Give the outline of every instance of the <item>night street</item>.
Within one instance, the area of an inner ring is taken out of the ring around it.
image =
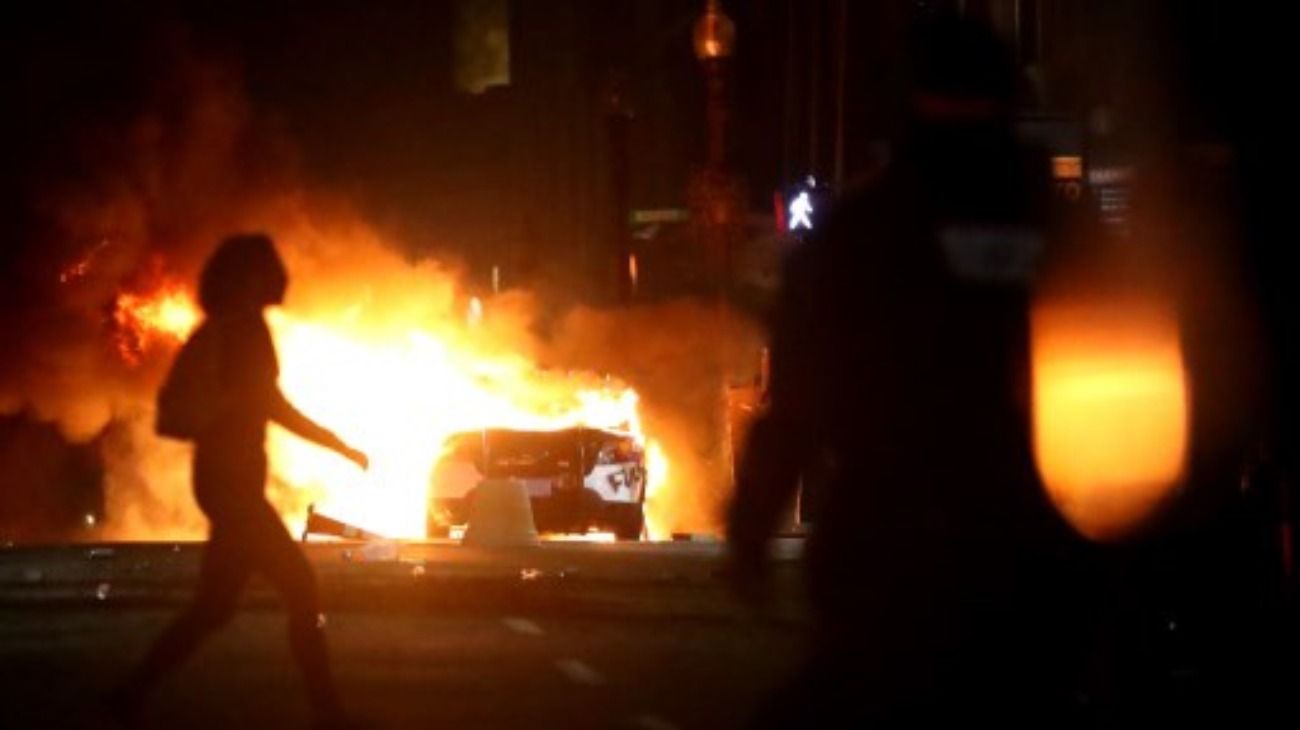
[[[313,545],[310,556],[319,573],[330,621],[328,633],[341,686],[355,713],[383,728],[551,726],[654,729],[738,727],[766,689],[777,683],[799,655],[801,627],[791,562],[779,563],[785,607],[768,617],[743,612],[716,578],[718,546],[692,543],[548,544],[536,549],[478,550],[451,544],[403,544],[398,561],[363,562],[361,545]],[[196,544],[128,544],[102,547],[10,548],[0,551],[0,660],[7,727],[111,728],[98,715],[97,701],[188,595],[199,555]],[[144,719],[144,727],[305,727],[308,721],[305,699],[284,643],[284,620],[266,586],[255,587],[237,618],[165,685]]]
[[[0,729],[369,728],[720,730],[951,728],[1062,730],[1292,727],[1300,693],[1300,272],[1294,262],[1296,141],[1284,100],[1295,85],[1279,3],[1167,0],[319,0],[131,3],[21,0],[3,5],[0,241]]]

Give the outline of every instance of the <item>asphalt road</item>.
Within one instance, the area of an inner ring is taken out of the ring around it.
[[[805,619],[798,592],[797,542],[782,545],[772,609],[759,615],[736,604],[718,578],[719,546],[699,543],[547,544],[537,548],[488,550],[448,544],[402,544],[395,555],[368,555],[363,545],[309,545],[321,582],[335,667],[350,707],[357,715],[380,728],[740,728],[760,701],[799,661]],[[99,700],[187,598],[194,579],[199,549],[193,543],[0,548],[0,728],[111,728],[101,715]],[[300,728],[309,724],[305,698],[293,669],[275,596],[262,584],[254,584],[237,619],[164,685],[145,715],[145,727],[230,728]]]

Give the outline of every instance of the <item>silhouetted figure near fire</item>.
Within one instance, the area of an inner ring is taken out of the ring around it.
[[[795,685],[758,716],[762,727],[941,727],[958,718],[965,727],[1033,718],[1041,726],[1060,727],[1060,716],[1043,715],[1058,697],[1049,660],[1062,649],[1044,640],[1043,622],[1063,619],[1045,610],[1052,545],[1068,544],[1068,532],[1036,482],[1029,427],[1028,334],[1030,286],[1046,242],[1047,164],[1019,144],[1011,121],[1017,84],[1014,62],[991,31],[956,18],[926,22],[911,38],[906,127],[887,170],[872,187],[849,196],[788,264],[782,297],[772,320],[770,407],[753,428],[738,474],[738,491],[729,516],[730,574],[740,591],[759,598],[769,537],[798,487],[801,471],[828,458],[835,469],[818,498],[806,563],[816,624],[811,664]]]
[[[314,714],[324,724],[342,719],[340,702],[329,665],[315,577],[309,563],[264,495],[267,472],[265,440],[267,421],[275,421],[297,435],[340,454],[366,469],[368,458],[296,410],[279,390],[277,355],[262,309],[281,303],[288,283],[285,268],[267,235],[237,235],[224,240],[201,272],[199,299],[207,317],[179,353],[159,397],[158,433],[194,441],[193,481],[196,500],[210,523],[210,538],[203,555],[197,589],[191,603],[157,639],[142,662],[112,698],[113,711],[130,723],[157,682],[191,655],[203,639],[233,618],[243,589],[254,572],[273,584],[286,605],[291,653],[305,681]]]

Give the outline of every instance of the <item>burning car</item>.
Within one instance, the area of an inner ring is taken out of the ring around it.
[[[292,531],[356,539],[419,539],[465,522],[474,489],[492,474],[524,482],[532,496],[539,532],[586,532],[591,528],[629,538],[639,537],[645,525],[642,507],[670,470],[660,441],[643,431],[637,391],[608,374],[542,369],[525,356],[500,350],[471,323],[461,328],[450,310],[430,313],[425,271],[409,268],[386,250],[371,250],[367,258],[394,292],[410,292],[408,297],[339,296],[333,289],[317,308],[269,310],[267,319],[280,356],[280,383],[286,394],[318,418],[341,424],[340,436],[365,445],[372,467],[363,477],[350,465],[278,428],[268,432],[267,446],[273,481],[282,488],[268,494]],[[111,344],[123,365],[144,375],[187,337],[203,316],[188,284],[161,265],[115,296],[110,323]],[[61,282],[75,281],[88,264],[79,261],[61,275]],[[301,505],[306,493],[316,508],[303,519]],[[528,333],[518,332],[511,340],[527,341]],[[357,382],[359,387],[339,388],[339,382]],[[656,482],[647,481],[647,463]]]
[[[456,433],[446,440],[444,453],[433,472],[429,518],[429,535],[445,534],[450,526],[465,524],[478,485],[485,479],[512,479],[522,483],[529,494],[536,527],[541,532],[581,533],[594,528],[612,531],[619,539],[640,539],[644,524],[643,506],[646,492],[646,462],[644,448],[634,435],[620,431],[580,427],[551,431],[493,429]]]

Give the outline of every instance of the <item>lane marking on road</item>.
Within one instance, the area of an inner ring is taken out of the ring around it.
[[[540,636],[545,634],[544,630],[535,622],[526,618],[516,617],[506,617],[501,620],[502,624],[511,631],[517,634],[528,636]]]
[[[657,716],[649,714],[643,714],[632,718],[631,722],[632,726],[641,730],[679,730],[676,724]]]
[[[577,659],[560,659],[555,662],[556,669],[568,679],[576,684],[588,686],[600,686],[606,683],[605,677],[589,665]]]

